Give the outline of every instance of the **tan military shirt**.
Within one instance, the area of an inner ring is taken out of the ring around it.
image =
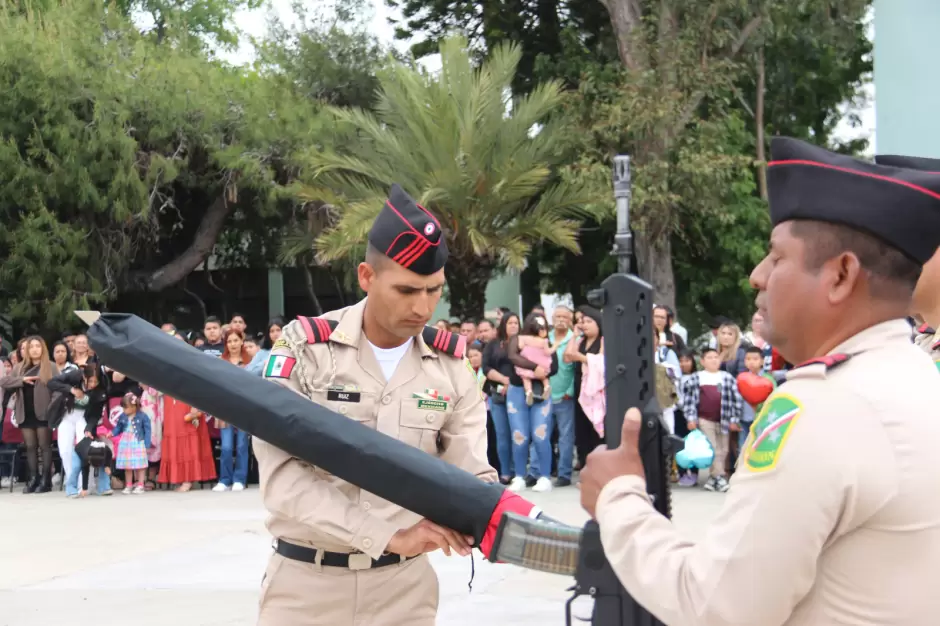
[[[938,374],[931,360],[911,342],[909,325],[901,319],[868,328],[832,351],[852,355],[849,361],[828,369],[823,363],[792,369],[787,382],[775,391],[754,423],[722,510],[700,542],[688,542],[649,503],[642,480],[634,476],[616,478],[601,491],[596,511],[605,551],[624,585],[636,599],[669,626],[734,626],[822,625],[923,626],[940,623],[940,594],[935,587],[940,571],[940,485],[936,452],[940,439],[940,408],[933,397]]]
[[[399,363],[391,381],[387,381],[361,328],[365,300],[353,306],[326,314],[323,318],[340,321],[327,343],[308,344],[303,328],[296,320],[284,327],[282,337],[289,346],[276,345],[268,360],[284,357],[296,359],[285,378],[269,378],[340,414],[447,461],[492,483],[498,477],[487,461],[486,409],[478,382],[464,361],[430,348],[419,335]],[[258,460],[263,501],[270,514],[266,524],[273,537],[337,552],[360,551],[378,559],[394,533],[419,521],[421,517],[293,457],[254,437],[254,450]],[[449,398],[445,403],[419,403],[414,394],[425,394],[429,389]],[[359,402],[329,400],[328,389],[341,389]]]

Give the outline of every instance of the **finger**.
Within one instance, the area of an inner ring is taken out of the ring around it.
[[[638,442],[641,426],[642,415],[637,408],[631,408],[626,412],[622,427],[621,447],[626,447],[633,451],[638,451]]]
[[[470,547],[460,534],[448,528],[437,525],[434,525],[433,530],[443,535],[449,546],[457,550],[461,555],[466,556],[470,552]]]
[[[585,460],[585,469],[590,462],[592,457],[607,450],[606,444],[600,444],[591,452],[587,456]]]
[[[435,544],[440,549],[448,556],[451,556],[450,546],[447,540],[443,535],[430,525],[429,525],[422,528],[423,537],[426,542]]]

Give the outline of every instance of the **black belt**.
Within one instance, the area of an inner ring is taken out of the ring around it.
[[[317,563],[317,553],[320,553],[320,565],[331,567],[340,567],[355,570],[361,570],[386,566],[400,563],[404,560],[399,554],[386,554],[377,559],[373,559],[362,553],[336,553],[292,544],[279,539],[275,543],[275,552],[290,559],[313,564]]]

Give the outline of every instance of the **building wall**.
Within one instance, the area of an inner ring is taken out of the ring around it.
[[[940,0],[875,0],[874,74],[876,115],[877,152],[881,154],[901,154],[913,156],[940,158],[940,83],[936,62],[940,61]]]
[[[520,291],[518,273],[512,272],[494,277],[487,286],[486,295],[485,310],[490,312],[499,307],[504,306],[514,311],[518,311]],[[432,317],[432,324],[439,319],[450,319],[450,306],[446,298],[442,298],[439,303]]]

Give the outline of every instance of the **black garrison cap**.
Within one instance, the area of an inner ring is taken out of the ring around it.
[[[368,240],[378,250],[403,267],[421,275],[430,275],[442,269],[448,257],[448,251],[441,227],[436,218],[423,207],[419,205],[397,184],[393,184],[385,204],[375,221],[369,233]]]
[[[875,155],[875,163],[879,165],[900,168],[912,169],[927,172],[932,172],[940,175],[940,159],[917,157],[894,155]]]
[[[768,163],[768,184],[771,218],[774,225],[794,219],[814,220],[847,226],[877,237],[922,264],[932,257],[940,244],[940,174],[868,163],[791,138],[774,138],[771,143],[772,161]]]

